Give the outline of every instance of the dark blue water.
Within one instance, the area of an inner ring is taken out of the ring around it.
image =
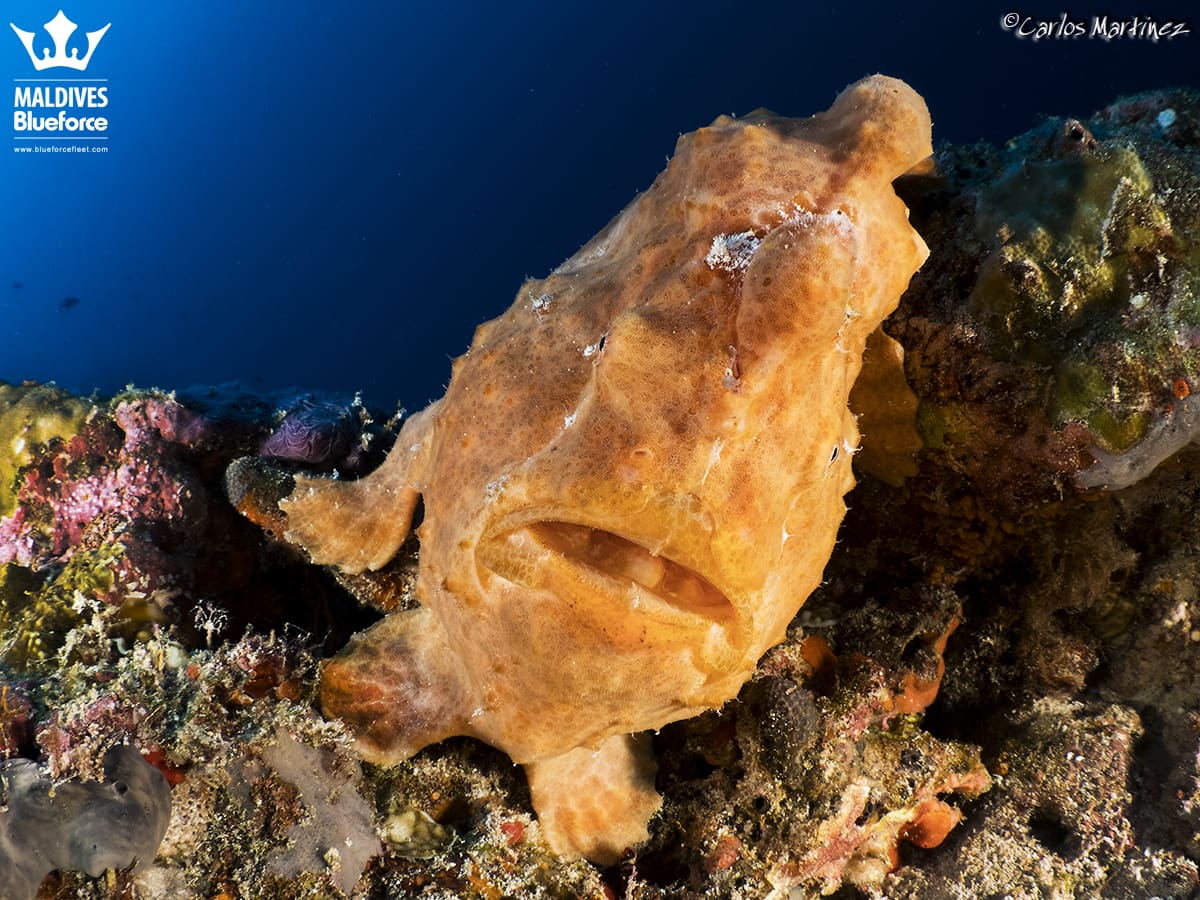
[[[467,348],[475,324],[506,309],[524,276],[542,276],[571,254],[659,172],[679,135],[716,117],[764,106],[795,116],[823,110],[843,86],[874,70],[904,78],[926,97],[940,141],[1002,140],[1031,128],[1044,115],[1087,116],[1120,94],[1200,80],[1200,13],[1193,4],[1147,1],[1135,5],[692,2],[684,3],[325,3],[201,0],[150,3],[52,0],[5,3],[0,68],[13,100],[18,78],[105,78],[107,106],[68,113],[108,118],[107,140],[78,142],[107,152],[5,152],[0,167],[0,380],[55,380],[74,389],[111,391],[128,383],[169,388],[237,379],[262,390],[290,386],[364,392],[371,401],[419,407],[442,392],[451,358]],[[1171,40],[1019,39],[1000,25],[1010,11],[1035,24],[1133,16],[1188,22],[1191,33]],[[53,68],[39,74],[7,22],[36,33],[35,50],[51,43],[42,28],[61,3],[79,28],[68,45],[87,53],[86,33],[111,22],[85,73]]]

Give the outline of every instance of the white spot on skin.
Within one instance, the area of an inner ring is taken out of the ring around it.
[[[493,501],[501,494],[506,486],[508,480],[508,475],[501,475],[500,477],[487,484],[485,488],[485,499],[488,501]]]
[[[534,313],[540,315],[549,311],[552,303],[552,297],[549,293],[545,293],[531,299],[531,308]]]
[[[706,264],[713,269],[718,269],[733,273],[743,272],[749,265],[761,242],[751,230],[734,234],[722,234],[714,236],[710,250],[705,259]]]
[[[1157,122],[1160,127],[1165,130],[1175,123],[1176,119],[1176,113],[1174,109],[1170,108],[1166,108],[1158,113]]]
[[[814,213],[795,205],[791,214],[780,224],[791,225],[809,226],[817,222],[834,227],[838,233],[844,237],[854,234],[854,225],[849,216],[842,209],[835,209],[827,213]]]
[[[743,232],[715,235],[705,260],[706,264],[711,268],[739,274],[748,268],[762,240],[752,231],[748,230]],[[814,213],[794,205],[790,212],[784,207],[776,208],[781,220],[780,225],[808,227],[816,223],[832,227],[840,236],[847,237],[854,233],[854,224],[845,211],[838,208],[826,213]]]
[[[700,480],[702,487],[709,475],[720,459],[724,444],[721,439],[716,439],[712,446],[707,466]]]

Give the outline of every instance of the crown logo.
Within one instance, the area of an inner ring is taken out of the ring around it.
[[[79,59],[77,47],[72,49],[67,54],[67,42],[78,26],[69,20],[60,8],[55,17],[43,26],[54,42],[55,54],[51,57],[49,48],[44,46],[42,58],[38,58],[33,47],[35,33],[24,31],[10,21],[10,26],[17,35],[28,54],[36,70],[41,71],[49,68],[64,67],[80,71],[84,71],[100,41],[110,27],[111,23],[96,31],[86,33],[88,40],[88,49],[83,58]]]

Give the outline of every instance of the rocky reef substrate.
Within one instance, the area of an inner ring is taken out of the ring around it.
[[[932,254],[884,329],[904,347],[903,369],[916,401],[901,403],[922,441],[910,462],[870,455],[879,410],[862,409],[863,463],[825,580],[735,702],[652,735],[663,805],[639,850],[607,868],[556,858],[542,839],[522,773],[504,755],[470,739],[450,739],[393,768],[362,765],[340,723],[324,720],[313,706],[319,664],[381,613],[355,602],[366,584],[315,566],[270,532],[296,472],[368,473],[387,451],[398,417],[349,397],[252,395],[234,387],[82,398],[48,385],[0,385],[0,745],[1,771],[34,771],[7,800],[10,816],[30,806],[26,781],[124,797],[113,759],[140,773],[130,747],[170,785],[170,821],[152,859],[146,841],[119,834],[96,858],[130,863],[93,879],[74,855],[40,885],[40,898],[95,897],[716,897],[1192,897],[1200,887],[1200,453],[1194,428],[1200,354],[1200,97],[1184,90],[1125,98],[1086,121],[1051,119],[1005,146],[941,148],[936,173],[906,178],[899,187]],[[410,590],[418,546],[412,537],[385,571],[391,599]]]

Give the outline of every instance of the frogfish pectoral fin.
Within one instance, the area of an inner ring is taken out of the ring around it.
[[[543,831],[552,849],[561,856],[585,858],[600,865],[609,865],[618,861],[626,849],[649,838],[648,822],[661,806],[662,799],[653,786],[657,767],[651,754],[649,734],[617,735],[607,739],[596,749],[578,748],[558,756],[525,764],[533,804]]]
[[[380,569],[391,560],[409,533],[413,515],[420,498],[419,487],[427,462],[435,403],[409,419],[401,430],[396,445],[380,468],[366,477],[355,481],[303,476],[297,476],[295,490],[279,504],[287,518],[286,539],[305,548],[314,563],[337,566],[351,574]]]
[[[451,736],[469,733],[468,717],[475,704],[470,690],[462,676],[462,665],[450,647],[444,631],[429,608],[421,607],[413,610],[393,613],[353,639],[341,652],[323,665],[320,688],[320,705],[325,716],[342,719],[355,734],[358,752],[369,761],[387,766],[408,758],[424,747]]]

